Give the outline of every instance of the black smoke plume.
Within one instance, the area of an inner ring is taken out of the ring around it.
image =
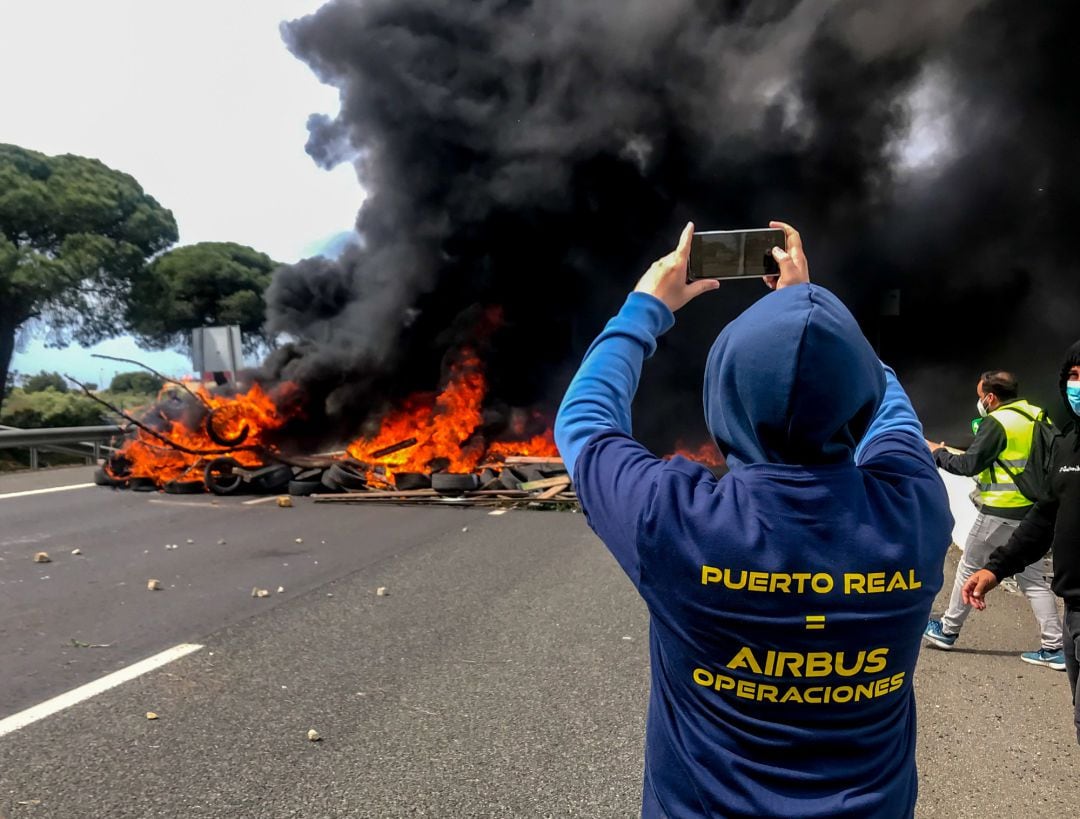
[[[1052,401],[1061,352],[1080,334],[1072,229],[1077,212],[1077,96],[1069,80],[1080,6],[1063,0],[1028,3],[1000,0],[745,0],[332,0],[313,15],[282,25],[285,42],[323,81],[340,89],[340,114],[311,116],[308,153],[323,166],[353,161],[367,196],[357,218],[358,243],[336,261],[312,258],[278,272],[269,293],[269,328],[296,339],[268,363],[275,376],[295,379],[310,392],[312,420],[355,425],[397,395],[437,383],[441,359],[460,339],[473,305],[501,304],[506,322],[486,353],[493,395],[511,405],[554,404],[587,344],[651,260],[670,249],[689,218],[701,229],[763,226],[771,217],[790,221],[802,230],[814,278],[846,300],[885,359],[898,368],[933,436],[960,436],[973,407],[975,378],[985,368],[1014,369],[1033,397]],[[757,283],[736,282],[690,306],[648,367],[634,413],[638,431],[661,450],[676,436],[701,438],[700,373],[709,344],[723,323],[764,292]],[[899,316],[880,308],[899,289]]]

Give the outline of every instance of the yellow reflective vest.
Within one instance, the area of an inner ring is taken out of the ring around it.
[[[978,505],[999,508],[1020,508],[1032,505],[1032,501],[1025,497],[1017,488],[1012,476],[1021,472],[1026,468],[1032,442],[1034,420],[1042,412],[1041,408],[1019,398],[989,413],[989,417],[1001,424],[1007,436],[1006,446],[992,465],[978,475]],[[1002,468],[1002,463],[1008,470]]]

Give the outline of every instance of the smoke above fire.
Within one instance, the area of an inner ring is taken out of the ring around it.
[[[979,371],[1013,368],[1036,397],[1052,396],[1060,353],[1075,337],[1078,285],[1071,261],[1076,96],[1069,87],[1071,40],[1080,8],[1069,2],[1020,3],[991,0],[767,0],[717,3],[700,0],[332,0],[314,14],[282,25],[286,46],[340,93],[341,112],[311,116],[307,152],[324,167],[351,161],[366,195],[356,220],[357,240],[338,260],[309,259],[278,271],[268,293],[268,328],[293,339],[265,364],[268,376],[295,382],[309,395],[308,424],[351,427],[410,392],[435,386],[483,307],[501,306],[504,322],[480,351],[492,397],[508,406],[555,405],[584,349],[650,261],[670,249],[687,219],[702,229],[763,226],[771,217],[790,221],[802,230],[815,278],[847,301],[886,360],[897,366],[932,434],[952,433],[966,416]],[[709,344],[724,323],[764,292],[757,283],[736,282],[689,306],[647,370],[635,410],[636,429],[660,449],[702,431],[700,373]],[[898,289],[899,316],[880,307]]]

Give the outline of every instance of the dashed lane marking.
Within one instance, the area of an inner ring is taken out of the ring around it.
[[[18,730],[158,668],[203,648],[197,644],[179,644],[158,654],[121,669],[25,710],[0,720],[0,737]]]
[[[79,484],[15,492],[0,494],[0,500],[43,494],[93,487],[95,484],[91,482]]]

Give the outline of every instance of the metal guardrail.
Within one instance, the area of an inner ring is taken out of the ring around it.
[[[59,452],[85,458],[88,464],[95,464],[101,456],[102,443],[126,432],[126,428],[116,425],[57,428],[22,429],[0,425],[0,448],[26,448],[30,450],[30,469],[39,469],[39,451]],[[58,446],[62,444],[75,444],[78,448],[67,446]]]

